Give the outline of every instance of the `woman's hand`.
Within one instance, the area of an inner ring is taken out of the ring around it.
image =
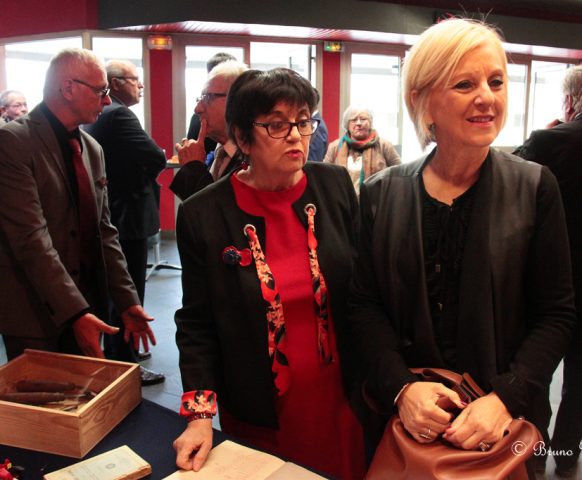
[[[452,407],[463,408],[467,406],[461,400],[457,393],[441,384],[433,382],[415,382],[407,386],[398,399],[397,404],[401,421],[408,432],[420,443],[429,443],[433,441],[450,426],[453,415],[445,410]]]
[[[505,431],[512,419],[506,407],[496,394],[493,392],[472,402],[461,412],[442,437],[457,447],[468,450],[479,448],[485,450],[503,437]]]
[[[185,431],[174,441],[173,446],[177,453],[176,464],[180,469],[188,470],[199,471],[205,462],[212,445],[213,432],[211,419],[198,419],[190,421]]]

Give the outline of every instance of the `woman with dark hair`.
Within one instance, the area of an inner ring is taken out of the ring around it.
[[[231,87],[225,112],[230,136],[246,156],[248,166],[224,178],[188,199],[179,209],[177,231],[182,267],[183,307],[176,312],[177,339],[184,392],[181,413],[189,418],[187,429],[175,442],[178,467],[199,471],[212,445],[211,418],[219,405],[222,430],[257,447],[337,478],[354,479],[364,477],[363,433],[348,404],[348,388],[354,375],[346,323],[346,300],[354,253],[357,224],[357,199],[345,168],[307,161],[310,137],[319,123],[311,117],[316,105],[316,92],[308,81],[290,69],[276,69],[266,72],[251,70],[241,75]],[[211,398],[217,399],[209,410]]]

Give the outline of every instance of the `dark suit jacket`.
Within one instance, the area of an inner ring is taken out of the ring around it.
[[[97,228],[100,244],[94,277],[100,296],[91,306],[79,291],[80,255],[78,238],[79,226],[78,212],[59,144],[45,115],[38,106],[27,115],[12,122],[0,130],[0,215],[0,277],[2,284],[0,291],[0,333],[13,336],[54,338],[63,324],[88,307],[103,319],[107,318],[107,293],[121,311],[139,302],[117,239],[117,232],[110,222],[103,155],[100,147],[92,137],[81,131],[84,164],[93,182],[99,222]]]
[[[549,129],[534,131],[525,143],[514,152],[515,154],[548,167],[557,178],[563,201],[570,244],[575,292],[578,312],[582,314],[582,114],[574,120]]]
[[[459,291],[459,316],[457,330],[457,371],[470,373],[485,390],[495,390],[513,415],[527,414],[530,400],[548,387],[553,373],[566,348],[575,320],[568,247],[563,211],[555,178],[546,168],[492,149],[482,169],[467,233]],[[446,367],[436,344],[429,307],[423,254],[422,205],[419,184],[419,176],[427,158],[419,161],[386,169],[370,178],[361,191],[361,251],[355,270],[350,306],[350,321],[367,373],[365,388],[370,397],[387,413],[391,411],[395,397],[404,384],[414,380],[407,367]]]
[[[166,160],[164,153],[143,129],[138,119],[132,111],[112,95],[112,103],[104,108],[103,112],[95,123],[83,128],[98,141],[104,151],[108,184],[109,204],[111,212],[111,220],[118,230],[121,240],[137,240],[144,239],[157,233],[160,227],[159,216],[159,202],[160,188],[156,181],[157,176],[165,168]]]
[[[214,182],[213,178],[209,171],[208,167],[202,162],[198,161],[191,161],[183,166],[176,172],[169,188],[182,200],[186,199]],[[229,163],[222,174],[222,177],[227,176],[233,171],[240,167],[244,158],[243,154],[238,149],[234,156]]]
[[[237,207],[229,176],[206,188],[183,203],[178,211],[177,236],[183,271],[183,307],[176,312],[177,342],[180,352],[180,367],[184,390],[209,389],[218,392],[218,402],[239,419],[253,424],[273,427],[277,425],[274,398],[274,387],[268,352],[266,310],[254,263],[246,267],[228,265],[221,259],[224,247],[233,246],[240,250],[249,247],[242,228],[249,223],[255,225],[261,244],[266,246],[264,219],[247,215]],[[308,182],[305,192],[293,207],[301,223],[307,228],[305,205],[312,202],[316,207],[315,227],[320,265],[328,286],[333,323],[336,331],[341,362],[347,386],[351,383],[354,365],[350,340],[346,330],[346,299],[355,247],[357,223],[357,201],[347,171],[341,167],[318,163],[307,163],[304,168]]]

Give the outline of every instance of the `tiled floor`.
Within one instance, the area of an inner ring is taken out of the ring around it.
[[[179,271],[161,268],[151,276],[146,285],[146,292],[145,307],[149,314],[155,317],[152,327],[157,339],[157,345],[152,348],[152,359],[142,362],[144,366],[156,371],[163,372],[166,376],[166,381],[162,384],[142,388],[143,397],[176,411],[178,410],[182,390],[178,364],[178,352],[175,342],[175,334],[174,311],[181,306],[181,284]],[[163,237],[161,244],[161,258],[172,264],[180,264],[175,239]],[[555,373],[551,388],[551,395],[552,407],[555,413],[559,398],[562,378],[560,366]],[[554,467],[553,459],[549,459],[547,466],[545,479],[549,480],[560,479],[553,474]],[[0,365],[6,362],[4,347],[0,336]],[[582,466],[576,474],[576,480],[582,480]],[[553,418],[551,427],[553,429]]]

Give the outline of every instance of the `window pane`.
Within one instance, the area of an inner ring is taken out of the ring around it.
[[[185,120],[184,137],[188,129],[189,123],[195,107],[196,103],[195,99],[200,95],[207,77],[206,62],[214,55],[221,52],[228,53],[234,56],[237,60],[242,62],[244,59],[244,51],[242,47],[208,46],[186,46],[186,62],[185,83],[186,95],[186,116]]]
[[[563,119],[563,103],[562,84],[568,64],[552,62],[532,61],[532,67],[530,94],[530,116],[528,128],[528,135],[533,130],[543,128],[554,119],[558,118]]]
[[[142,81],[144,81],[143,68],[143,43],[141,38],[102,37],[93,37],[93,52],[106,62],[113,59],[127,60],[136,65],[138,75]],[[135,113],[143,127],[145,125],[144,120],[144,109],[143,100],[137,104],[129,108]],[[144,95],[146,95],[145,91],[149,85],[144,85]]]
[[[400,88],[399,74],[400,70],[400,58],[396,56],[364,54],[352,54],[351,61],[350,96],[350,105],[359,106],[372,110],[374,121],[373,126],[381,137],[385,138],[395,145],[400,154],[398,119]]]
[[[250,47],[250,56],[251,68],[262,70],[269,70],[273,68],[282,67],[291,68],[309,80],[314,85],[316,84],[315,71],[312,67],[312,51],[315,52],[315,48],[307,44],[275,43],[251,42]]]
[[[508,90],[507,117],[505,125],[503,129],[493,143],[496,146],[516,146],[523,144],[526,98],[526,75],[527,69],[525,65],[521,64],[508,64]]]
[[[44,82],[50,59],[63,48],[82,48],[82,42],[81,37],[68,37],[63,38],[6,44],[6,69],[7,89],[15,89],[23,92],[30,109],[41,102]]]

